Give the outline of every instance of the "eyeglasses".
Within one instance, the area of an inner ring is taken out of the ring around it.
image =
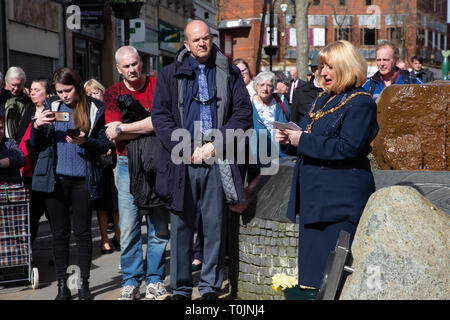
[[[260,87],[261,88],[265,86],[269,88],[273,88],[273,85],[271,84],[263,83],[259,83],[258,82],[257,87]]]
[[[247,68],[242,70],[241,71],[241,75],[245,75],[249,73],[248,69]]]
[[[191,96],[193,100],[200,104],[206,105],[210,105],[216,98],[217,93],[217,89],[215,87],[213,93],[209,99],[205,100],[203,100],[198,97],[196,97],[193,93],[193,85],[190,85],[190,90]]]

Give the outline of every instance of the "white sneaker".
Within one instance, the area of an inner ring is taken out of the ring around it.
[[[132,300],[140,298],[140,296],[139,287],[129,285],[129,286],[122,287],[121,293],[118,299],[119,300]]]
[[[145,297],[146,299],[155,300],[165,300],[170,294],[166,289],[163,283],[162,282],[159,282],[155,283],[151,283],[147,285],[146,293]]]

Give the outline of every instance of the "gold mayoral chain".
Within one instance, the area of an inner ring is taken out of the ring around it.
[[[316,103],[318,100],[325,92],[322,92],[317,98],[308,114],[311,120],[311,122],[308,126],[306,130],[307,133],[311,133],[312,126],[315,121],[327,115],[336,111],[344,106],[349,100],[358,95],[366,95],[371,96],[369,93],[365,92],[357,92],[352,94],[345,100],[337,106],[332,108],[329,110],[324,112],[323,110],[330,100],[321,108],[315,112],[313,112],[315,108]]]

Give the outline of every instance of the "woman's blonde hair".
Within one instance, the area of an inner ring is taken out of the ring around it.
[[[84,88],[87,94],[88,92],[88,90],[97,89],[101,91],[104,94],[106,90],[104,86],[101,83],[94,79],[90,79],[84,83]]]
[[[321,86],[325,89],[325,81],[320,74],[323,68],[324,64],[326,64],[333,68],[335,75],[334,82],[332,86],[329,90],[335,93],[340,93],[352,87],[361,87],[366,82],[367,76],[367,62],[361,55],[356,47],[346,40],[339,40],[328,45],[319,52],[317,60],[319,69],[318,74],[319,72],[318,80]]]

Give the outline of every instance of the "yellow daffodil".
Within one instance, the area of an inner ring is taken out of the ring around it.
[[[280,292],[285,289],[294,287],[298,284],[298,280],[297,278],[293,276],[289,276],[283,273],[277,273],[279,274],[275,274],[272,278],[272,287],[276,292]]]

